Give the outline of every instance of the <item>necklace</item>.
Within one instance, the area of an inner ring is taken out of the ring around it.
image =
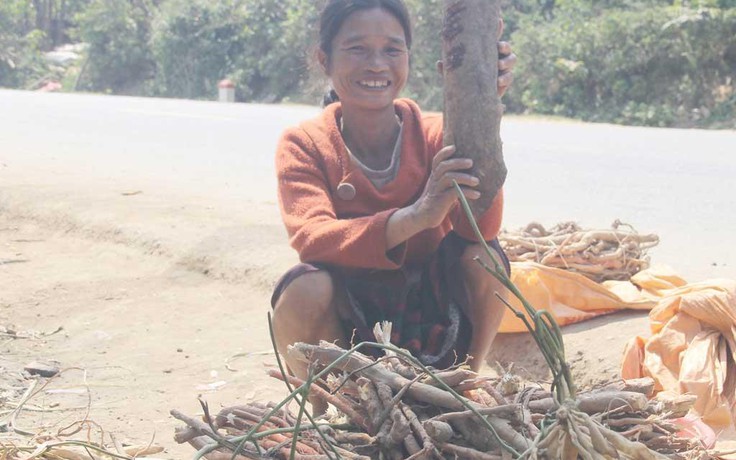
[[[361,157],[365,157],[365,155],[359,154],[355,154],[350,148],[345,141],[344,128],[344,120],[342,116],[339,117],[339,127],[343,140],[343,142],[348,153],[353,159],[357,161],[362,168],[375,171],[375,169],[365,165],[361,159]],[[396,120],[399,126],[399,132],[395,143],[393,147],[389,165],[385,169],[390,169],[394,163],[395,158],[401,142],[401,135],[403,128],[403,123],[400,117],[395,113]]]

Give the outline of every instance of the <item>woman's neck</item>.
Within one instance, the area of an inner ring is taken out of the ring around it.
[[[343,139],[350,150],[364,164],[372,169],[385,169],[390,163],[400,130],[400,126],[393,105],[385,110],[368,112],[364,111],[352,111],[343,107],[342,114]]]

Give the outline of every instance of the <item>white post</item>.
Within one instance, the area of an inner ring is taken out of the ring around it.
[[[219,101],[220,102],[232,103],[235,102],[235,85],[232,81],[228,79],[224,79],[218,83]]]

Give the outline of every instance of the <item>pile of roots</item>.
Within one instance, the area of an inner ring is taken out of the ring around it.
[[[620,382],[586,393],[578,393],[566,360],[562,334],[553,317],[546,311],[537,311],[522,295],[485,242],[458,184],[454,184],[463,208],[493,267],[476,257],[476,261],[522,302],[523,311],[518,311],[501,296],[497,296],[527,326],[553,375],[550,387],[520,385],[512,375],[493,380],[462,367],[440,372],[427,367],[406,351],[390,345],[391,324],[375,325],[376,343],[361,343],[348,351],[326,342],[319,345],[295,344],[288,350],[292,358],[306,363],[309,373],[306,382],[287,375],[279,359],[279,369],[270,373],[285,382],[291,394],[279,404],[256,404],[227,408],[213,417],[205,404],[203,421],[172,410],[172,415],[188,424],[176,434],[177,442],[189,442],[198,449],[196,457],[212,460],[271,458],[313,460],[340,459],[452,459],[491,460],[511,458],[538,459],[618,459],[709,458],[704,448],[680,436],[677,420],[694,406],[694,398],[685,396],[674,400],[649,402],[655,386],[652,380]],[[317,420],[304,409],[309,397],[326,400],[339,411],[335,418]],[[579,247],[593,245],[603,252],[611,241],[618,241],[619,249],[631,246],[614,231],[614,236],[603,237],[590,232],[576,240]],[[384,351],[378,360],[361,353],[367,348],[372,352]],[[556,246],[568,248],[574,244],[570,235]],[[288,408],[293,401],[300,405],[296,417]],[[628,241],[644,242],[646,238],[632,236]]]
[[[288,383],[292,395],[280,404],[251,404],[224,409],[212,416],[205,406],[204,419],[196,419],[172,410],[172,415],[188,425],[177,431],[176,440],[181,443],[188,442],[199,450],[199,455],[210,460],[267,458],[317,460],[337,458],[358,459],[482,459],[523,458],[534,459],[619,458],[623,459],[708,458],[706,451],[691,440],[679,437],[676,419],[685,415],[695,402],[690,396],[668,401],[649,400],[655,385],[651,379],[617,382],[596,390],[583,393],[560,403],[550,391],[538,385],[523,386],[512,374],[496,378],[483,377],[463,367],[437,372],[421,365],[405,351],[378,344],[362,344],[384,348],[386,355],[377,360],[357,351],[361,346],[348,351],[327,343],[318,345],[295,344],[289,352],[308,363],[314,371],[307,383],[273,368],[269,374]],[[323,398],[338,410],[329,417],[305,420],[304,399],[307,395]],[[290,402],[300,402],[297,415],[288,409]]]
[[[516,231],[503,231],[499,236],[500,244],[512,262],[532,261],[547,266],[563,269],[579,273],[597,282],[609,280],[627,280],[635,274],[649,266],[647,251],[659,243],[659,236],[652,234],[639,234],[629,225],[616,220],[610,229],[595,230],[583,229],[577,224],[573,222],[560,223],[548,230],[538,223],[531,223],[524,228]]]

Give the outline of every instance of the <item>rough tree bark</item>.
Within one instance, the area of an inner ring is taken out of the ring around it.
[[[473,173],[481,181],[477,188],[481,193],[481,198],[470,203],[473,214],[477,217],[490,207],[493,200],[505,181],[507,170],[504,163],[500,133],[500,123],[503,112],[503,106],[497,93],[498,67],[498,50],[497,46],[500,11],[500,0],[444,0],[445,11],[442,35],[442,52],[444,87],[444,145],[456,145],[457,151],[455,156],[474,159]]]

